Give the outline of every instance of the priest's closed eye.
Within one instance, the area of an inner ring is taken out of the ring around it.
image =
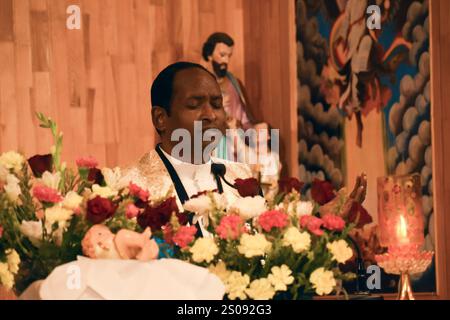
[[[222,97],[216,97],[211,99],[211,104],[213,108],[218,109],[219,109],[223,107],[223,104]]]

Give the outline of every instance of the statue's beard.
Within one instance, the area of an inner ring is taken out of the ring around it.
[[[226,76],[227,72],[227,64],[224,63],[222,64],[217,63],[216,61],[212,61],[212,64],[214,72],[218,78],[223,78]]]

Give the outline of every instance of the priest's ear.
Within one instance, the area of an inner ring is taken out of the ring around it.
[[[153,106],[151,111],[153,124],[157,132],[160,134],[166,131],[166,121],[168,116],[166,111],[164,108],[157,106]]]

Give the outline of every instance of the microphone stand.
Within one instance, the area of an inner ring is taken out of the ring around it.
[[[356,290],[354,294],[349,295],[349,300],[384,300],[382,296],[378,295],[372,295],[367,288],[366,277],[366,272],[364,262],[362,255],[361,250],[358,244],[352,237],[348,235],[347,237],[356,251],[356,258],[357,268],[356,273],[357,277],[356,282]],[[365,290],[362,289],[365,288]]]

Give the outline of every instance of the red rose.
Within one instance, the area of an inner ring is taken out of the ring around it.
[[[88,201],[87,204],[87,219],[94,224],[99,224],[106,220],[110,218],[115,214],[117,207],[110,199],[103,198],[97,195],[95,198]]]
[[[320,229],[323,224],[323,223],[322,219],[312,216],[305,215],[300,218],[300,226],[307,229],[312,233],[318,236],[321,236],[324,232],[324,231]]]
[[[365,208],[358,202],[354,201],[351,208],[348,216],[347,217],[348,222],[352,223],[356,223],[356,228],[361,228],[367,224],[371,223],[373,221],[371,216]]]
[[[176,212],[177,219],[178,217],[178,222],[182,225],[186,225],[189,221],[189,213],[185,212],[178,212],[177,214]]]
[[[174,212],[179,218],[183,216],[178,214],[179,212],[175,197],[171,197],[158,205],[154,207],[150,206],[146,206],[143,213],[139,214],[137,218],[138,223],[144,230],[147,226],[151,228],[152,232],[158,231],[169,222],[172,215]]]
[[[300,193],[301,190],[304,184],[305,183],[300,182],[297,178],[291,177],[290,178],[280,179],[279,182],[279,192],[289,193],[295,190]]]
[[[170,245],[174,245],[173,239],[174,233],[171,225],[169,224],[166,225],[162,227],[164,241],[168,244]]]
[[[323,205],[329,202],[335,198],[336,196],[334,189],[331,183],[327,181],[323,181],[316,179],[315,179],[312,184],[311,193],[312,198],[320,205]]]
[[[324,228],[325,228],[331,231],[342,231],[345,227],[345,222],[341,217],[331,214],[326,214],[322,219]]]
[[[36,155],[28,159],[28,163],[35,177],[40,178],[45,171],[53,172],[52,171],[53,163],[53,159],[51,154],[46,154],[48,155]]]
[[[236,179],[234,183],[234,184],[238,191],[241,197],[253,197],[258,195],[260,191],[260,187],[257,179],[253,178],[250,178],[246,179]]]
[[[93,183],[96,184],[101,185],[104,181],[104,177],[100,169],[96,168],[92,168],[90,169],[89,170],[88,177],[88,181]]]

